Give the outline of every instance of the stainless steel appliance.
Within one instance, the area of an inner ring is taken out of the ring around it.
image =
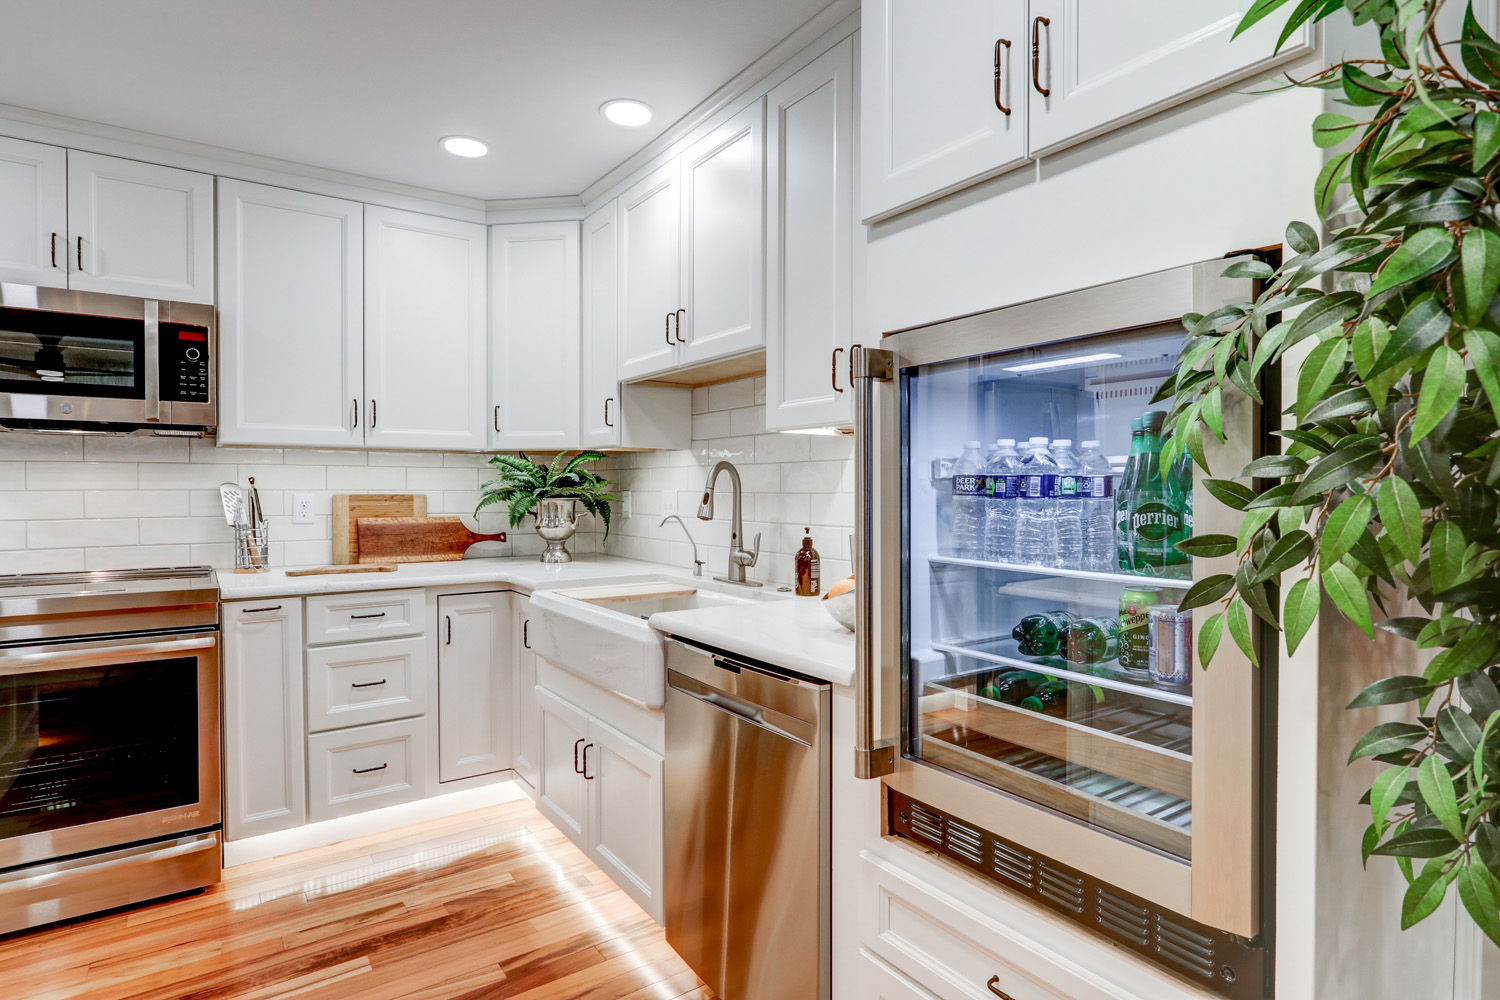
[[[105,433],[197,436],[214,431],[216,331],[212,306],[0,283],[0,429],[26,429]]]
[[[668,942],[722,1000],[827,1000],[831,995],[831,935],[830,686],[673,639],[668,649],[665,785],[665,923]]]
[[[953,473],[967,442],[1034,439],[1100,442],[1111,475],[1097,478],[1110,507],[1132,444],[1131,419],[1156,408],[1151,396],[1170,374],[1185,333],[1179,317],[1252,297],[1250,283],[1220,277],[1229,260],[1216,260],[893,334],[857,356],[860,578],[856,773],[886,783],[885,833],[907,837],[1170,968],[1198,985],[1232,996],[1260,996],[1268,959],[1263,844],[1271,810],[1262,797],[1262,729],[1274,700],[1274,651],[1265,651],[1258,671],[1226,635],[1207,671],[1191,647],[1190,684],[1157,684],[1118,662],[1112,649],[1093,662],[1076,649],[1019,642],[1026,616],[1059,612],[1058,622],[1088,618],[1134,618],[1134,603],[1175,605],[1195,579],[1235,570],[1234,556],[1151,567],[1131,513],[1123,535],[1107,528],[1111,559],[1102,564],[1056,532],[1020,539],[1013,526],[1024,501],[1048,517],[1081,517],[1059,474],[1038,496],[1023,475],[1020,496],[979,497],[980,516],[997,509],[998,534],[970,536],[973,488],[1000,481],[997,463],[964,478]],[[1260,407],[1238,394],[1222,401],[1227,443],[1205,442],[1214,474],[1229,478],[1261,448]],[[1177,502],[1191,532],[1236,534],[1240,515],[1210,499],[1199,477]],[[1275,414],[1274,386],[1265,386],[1266,404]],[[1121,563],[1120,539],[1132,546]]]
[[[220,877],[220,701],[218,589],[213,571],[201,567],[0,577],[0,934],[214,884]]]

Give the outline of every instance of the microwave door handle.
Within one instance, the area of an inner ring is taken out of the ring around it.
[[[144,305],[144,334],[145,358],[143,375],[145,384],[145,421],[149,423],[162,422],[160,324],[160,303],[156,300],[145,300]]]
[[[876,656],[875,630],[878,626],[875,605],[877,574],[873,571],[879,527],[876,523],[875,459],[882,429],[876,425],[878,406],[877,392],[885,398],[894,374],[895,355],[890,351],[855,346],[851,350],[852,381],[856,411],[856,479],[858,494],[856,505],[856,703],[855,776],[866,780],[895,772],[895,740],[881,733],[880,717],[889,714],[886,698],[880,697],[883,684]]]

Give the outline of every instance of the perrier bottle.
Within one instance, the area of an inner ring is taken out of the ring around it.
[[[1143,449],[1135,470],[1134,485],[1129,501],[1130,546],[1134,563],[1132,573],[1160,576],[1173,574],[1185,558],[1171,546],[1181,538],[1184,524],[1179,498],[1167,486],[1160,467],[1161,433],[1166,416],[1163,411],[1149,411],[1143,416],[1144,434]]]

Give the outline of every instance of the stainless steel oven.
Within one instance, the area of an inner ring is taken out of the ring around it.
[[[220,869],[220,698],[217,589],[212,570],[196,568],[0,577],[0,934],[216,883]]]
[[[214,431],[216,326],[212,306],[0,283],[0,428],[197,436]]]

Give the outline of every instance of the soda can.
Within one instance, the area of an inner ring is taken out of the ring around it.
[[[1162,604],[1151,607],[1149,611],[1150,642],[1149,667],[1152,682],[1162,687],[1187,688],[1192,682],[1192,610],[1181,611],[1172,605]]]
[[[1150,639],[1148,610],[1162,601],[1166,595],[1160,589],[1143,586],[1130,586],[1121,592],[1119,619],[1120,628],[1118,647],[1119,666],[1129,675],[1142,679],[1148,678]]]

